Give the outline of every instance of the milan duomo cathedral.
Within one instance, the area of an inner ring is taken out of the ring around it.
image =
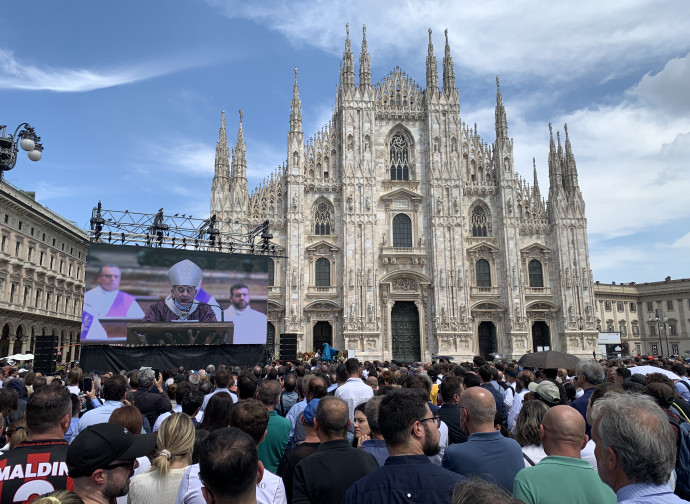
[[[298,351],[312,351],[326,342],[341,350],[354,350],[359,359],[429,360],[439,355],[463,359],[478,354],[488,358],[494,352],[513,359],[533,350],[553,349],[590,357],[597,343],[594,295],[589,261],[585,207],[566,125],[563,144],[558,131],[555,139],[550,125],[548,198],[544,201],[535,170],[532,184],[518,175],[498,78],[495,114],[495,138],[487,142],[462,120],[447,30],[440,83],[430,29],[424,90],[397,66],[377,83],[373,83],[365,30],[360,51],[358,80],[348,31],[332,120],[305,142],[296,69],[293,89],[285,163],[250,193],[246,176],[246,152],[241,121],[231,157],[228,149],[224,114],[217,146],[210,213],[216,215],[223,232],[240,233],[268,219],[278,257],[270,258],[268,298],[268,345],[278,351],[281,334],[296,334]]]

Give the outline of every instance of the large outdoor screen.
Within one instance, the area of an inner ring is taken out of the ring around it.
[[[268,257],[254,255],[196,251],[179,249],[143,247],[90,243],[88,251],[81,333],[81,343],[154,345],[169,344],[265,344],[267,329],[267,305]]]

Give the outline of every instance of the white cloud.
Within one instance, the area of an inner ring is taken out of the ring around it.
[[[40,91],[69,92],[85,92],[127,84],[153,78],[178,71],[191,66],[196,66],[200,64],[198,60],[194,63],[183,63],[180,58],[174,63],[168,64],[157,62],[130,66],[125,68],[113,69],[99,71],[87,69],[77,69],[48,67],[42,68],[19,61],[11,51],[0,49],[0,89],[10,89]]]
[[[393,56],[405,59],[411,55],[421,59],[426,52],[427,28],[434,28],[433,40],[439,62],[443,54],[443,29],[447,27],[455,63],[478,74],[512,74],[555,81],[571,80],[596,69],[602,82],[627,72],[632,64],[639,65],[661,55],[670,55],[690,48],[690,41],[686,36],[686,21],[690,16],[690,3],[682,0],[584,1],[575,4],[532,0],[511,3],[497,0],[476,3],[450,4],[444,0],[408,1],[394,4],[358,0],[345,3],[326,0],[267,1],[259,4],[239,1],[207,0],[228,17],[248,19],[267,26],[283,35],[296,46],[309,45],[333,54],[341,54],[344,46],[344,23],[350,22],[353,51],[360,46],[362,24],[367,24],[367,37],[374,60]]]
[[[215,158],[215,145],[180,137],[166,140],[159,143],[146,145],[147,155],[150,159],[140,163],[149,166],[159,166],[160,170],[152,169],[154,173],[160,174],[170,170],[196,177],[202,177],[206,178],[213,175]]]
[[[629,91],[631,95],[636,97],[643,103],[651,107],[660,107],[671,116],[686,116],[690,111],[690,88],[687,84],[690,80],[690,53],[683,57],[671,59],[660,72],[654,75],[647,73],[638,84]]]
[[[670,247],[680,249],[690,249],[690,231],[670,245]]]

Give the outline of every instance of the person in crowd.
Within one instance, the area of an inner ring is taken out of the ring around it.
[[[15,502],[15,496],[21,487],[27,496],[45,493],[55,490],[72,489],[72,480],[64,469],[69,445],[63,438],[69,428],[71,416],[71,401],[69,392],[66,388],[44,387],[31,394],[26,405],[25,418],[29,437],[13,449],[0,456],[0,466],[8,476],[16,475],[16,477],[4,477],[0,489],[0,502],[5,503]],[[33,471],[31,467],[39,460],[50,465],[50,471]]]
[[[375,396],[366,403],[365,411],[367,422],[371,432],[370,437],[362,442],[360,448],[368,453],[372,454],[378,462],[379,466],[383,466],[389,455],[389,452],[384,438],[380,430],[378,417],[380,404],[384,396]]]
[[[460,411],[458,408],[458,403],[461,393],[460,389],[461,379],[452,375],[446,375],[443,379],[439,388],[442,400],[442,404],[437,412],[437,414],[440,418],[448,427],[449,444],[461,443],[467,441],[467,436],[462,430],[460,423]]]
[[[541,460],[547,456],[541,442],[540,429],[544,416],[549,408],[544,402],[536,400],[525,401],[519,413],[513,433],[514,439],[520,444],[525,462],[525,467],[530,467],[535,465]]]
[[[496,409],[498,414],[501,415],[502,422],[507,422],[507,412],[505,407],[503,394],[499,391],[500,387],[497,383],[491,369],[487,364],[478,369],[478,374],[481,380],[481,387],[490,392],[494,397],[496,404]]]
[[[249,435],[236,428],[231,427],[212,432],[202,444],[200,452],[199,475],[204,484],[202,488],[203,496],[207,503],[215,503],[252,504],[257,502],[257,483],[261,480],[263,469],[259,461],[255,442]]]
[[[304,400],[297,403],[290,409],[286,418],[291,421],[291,437],[289,447],[291,448],[304,441],[306,435],[304,426],[296,420],[312,399],[325,397],[327,393],[326,383],[325,379],[319,376],[308,375],[303,382],[303,392],[305,396]]]
[[[58,490],[42,495],[31,502],[31,504],[84,504],[84,501],[74,492],[66,490]]]
[[[77,367],[70,370],[65,381],[65,384],[70,393],[77,395],[81,394],[80,385],[83,379],[83,372],[81,368]]]
[[[294,474],[293,503],[341,502],[348,488],[360,478],[378,469],[378,464],[373,456],[361,450],[351,447],[346,436],[350,421],[348,404],[344,400],[334,397],[324,397],[318,403],[314,425],[315,431],[321,443],[317,451],[297,464]],[[362,383],[364,387],[371,388]]]
[[[534,399],[544,402],[549,408],[561,404],[563,404],[558,386],[552,380],[545,379],[539,383],[533,382],[529,384],[528,389],[532,394]]]
[[[345,363],[346,370],[348,378],[344,384],[338,387],[335,391],[334,396],[345,401],[348,406],[350,423],[350,431],[354,432],[353,422],[354,424],[354,412],[357,405],[368,400],[373,397],[373,390],[360,379],[360,362],[354,358],[350,358]]]
[[[354,432],[353,447],[361,447],[362,443],[371,438],[371,430],[368,423],[365,411],[366,411],[366,403],[361,403],[355,408],[354,425]]]
[[[127,382],[125,378],[119,375],[115,375],[107,380],[103,385],[102,396],[104,400],[104,404],[99,407],[90,410],[83,414],[78,423],[75,433],[77,435],[91,425],[108,422],[110,417],[114,410],[123,406],[123,402],[127,389]]]
[[[81,403],[79,397],[73,393],[70,394],[72,406],[72,417],[70,422],[70,426],[65,436],[65,440],[69,443],[76,434],[78,425],[80,418],[79,416],[81,411]]]
[[[524,465],[521,447],[515,440],[503,437],[495,427],[496,405],[494,396],[483,387],[473,387],[464,391],[460,398],[459,406],[461,410],[461,427],[468,436],[467,442],[449,446],[446,450],[442,463],[443,467],[467,477],[477,475],[511,492],[515,476]]]
[[[690,377],[689,379],[685,364],[678,362],[673,364],[671,369],[674,373],[680,377],[676,382],[674,386],[675,391],[686,401],[686,403],[690,404]]]
[[[211,306],[205,303],[194,300],[197,293],[196,287],[203,276],[202,270],[192,261],[186,259],[175,264],[169,269],[168,274],[172,286],[171,292],[164,300],[160,300],[152,304],[143,318],[144,321],[157,322],[169,322],[179,320],[207,322],[217,322],[216,317]]]
[[[133,434],[141,434],[143,430],[143,416],[136,406],[126,405],[114,410],[110,417],[109,422],[117,424],[125,428],[126,432]],[[137,457],[133,476],[146,473],[151,469],[151,462],[147,456]],[[127,504],[127,495],[116,497],[117,504]]]
[[[453,490],[457,484],[467,480],[464,477],[432,464],[429,458],[438,453],[440,436],[438,429],[438,417],[434,416],[428,406],[428,397],[421,390],[412,388],[390,390],[381,400],[378,416],[379,428],[387,444],[390,454],[383,466],[371,474],[355,482],[345,495],[344,504],[368,504],[392,502],[419,502],[450,503]]]
[[[513,495],[528,504],[541,504],[553,502],[557,494],[559,503],[567,504],[571,503],[594,502],[603,504],[616,503],[616,495],[605,485],[587,462],[581,459],[581,451],[587,441],[585,430],[585,420],[577,410],[566,405],[559,405],[549,409],[545,415],[540,429],[541,441],[547,456],[534,466],[522,469],[515,478],[513,489]]]
[[[622,385],[625,381],[625,380],[631,376],[631,370],[625,367],[620,366],[615,369],[613,375],[613,383],[617,385]]]
[[[242,372],[238,377],[236,382],[237,386],[238,400],[250,399],[254,399],[256,397],[256,393],[258,389],[258,381],[254,374],[250,372]]]
[[[158,431],[162,422],[172,414],[182,412],[182,401],[186,393],[195,389],[194,385],[188,381],[183,381],[173,385],[175,387],[174,394],[174,400],[176,405],[171,409],[173,410],[160,414],[153,425],[152,429],[153,433]],[[168,388],[168,392],[170,393],[170,388]]]
[[[576,374],[573,382],[576,387],[583,390],[583,395],[571,402],[570,406],[577,410],[586,422],[586,412],[588,401],[596,386],[604,382],[605,376],[605,372],[603,368],[599,363],[592,361],[581,361],[578,365]],[[591,425],[586,424],[586,435],[591,438]]]
[[[529,391],[529,384],[535,381],[535,375],[531,370],[523,369],[518,375],[516,380],[517,390],[513,402],[513,404],[508,415],[507,426],[509,431],[512,431],[514,427],[525,396]]]
[[[213,391],[209,393],[205,396],[201,411],[204,412],[209,401],[212,396],[218,393],[225,392],[231,395],[233,402],[237,402],[237,394],[229,389],[235,385],[234,377],[227,369],[223,368],[224,369],[219,369],[217,373],[213,375],[214,387]]]
[[[195,437],[195,430],[191,419],[183,413],[175,413],[163,421],[157,433],[157,453],[152,462],[152,468],[150,472],[132,478],[129,491],[129,500],[131,504],[168,504],[174,501],[186,468],[190,466]]]
[[[116,264],[105,264],[99,270],[96,279],[97,286],[85,292],[84,297],[84,310],[97,318],[113,317],[124,318],[141,319],[145,314],[137,302],[135,297],[119,289],[121,278],[121,270]]]
[[[228,393],[219,393],[212,396],[203,415],[203,419],[199,428],[211,432],[218,429],[226,427],[229,425],[230,416],[234,406],[233,398]]]
[[[139,387],[133,396],[134,403],[141,412],[147,419],[150,425],[154,425],[157,418],[162,414],[172,410],[172,404],[165,393],[162,384],[163,380],[161,372],[157,376],[152,368],[144,368],[139,371],[138,378],[138,383]]]
[[[300,461],[316,452],[320,444],[319,439],[314,430],[314,419],[316,414],[316,410],[320,399],[316,398],[311,400],[301,415],[299,421],[304,425],[306,434],[305,440],[294,448],[286,452],[282,458],[278,467],[276,474],[283,479],[288,504],[292,504],[293,490],[293,480],[295,467]]]
[[[2,450],[3,453],[14,449],[28,438],[28,430],[26,420],[22,419],[14,422],[5,430],[7,443]]]
[[[592,433],[596,446],[595,450],[599,476],[616,494],[617,502],[630,504],[648,502],[655,502],[667,504],[688,502],[673,494],[668,482],[676,462],[676,440],[666,414],[651,398],[641,394],[608,394],[596,401],[591,410]]]
[[[283,387],[283,391],[281,394],[280,399],[276,407],[276,410],[280,416],[285,417],[291,408],[298,400],[298,394],[295,389],[296,385],[296,377],[293,373],[289,373],[279,379]]]
[[[511,493],[497,486],[478,477],[473,477],[461,485],[457,486],[453,494],[452,500],[452,504],[525,504],[513,497]]]
[[[290,432],[290,421],[278,415],[275,408],[280,396],[280,383],[275,380],[265,380],[258,391],[258,399],[268,412],[269,416],[269,420],[266,434],[264,439],[258,446],[259,459],[267,470],[275,473],[289,442]]]
[[[267,315],[251,308],[250,303],[251,298],[248,286],[240,283],[230,286],[230,306],[224,312],[224,317],[226,321],[232,321],[234,325],[233,343],[238,344],[265,344],[267,335]]]
[[[203,403],[204,395],[200,390],[191,389],[183,396],[181,405],[182,409],[182,412],[190,417],[196,429],[202,424],[196,420],[196,416],[197,416]]]
[[[126,495],[129,491],[130,479],[133,474],[137,459],[146,456],[152,452],[156,445],[156,434],[130,434],[121,425],[114,423],[99,423],[90,426],[76,436],[66,453],[66,464],[70,477],[73,481],[73,491],[87,504],[97,504],[109,503],[118,497]]]

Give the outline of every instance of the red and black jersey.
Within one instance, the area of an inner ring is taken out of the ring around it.
[[[73,490],[73,481],[68,475],[66,456],[69,445],[65,440],[45,440],[41,441],[25,441],[0,457],[0,502],[4,504],[31,502],[36,496],[62,489]]]

